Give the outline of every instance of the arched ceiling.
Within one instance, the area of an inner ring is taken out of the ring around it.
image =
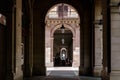
[[[87,10],[88,11],[90,12],[90,11],[93,6],[93,2],[94,4],[93,0],[42,0],[44,1],[38,0],[32,0],[33,6],[33,10],[36,11],[35,13],[36,14],[36,12],[39,12],[38,14],[40,15],[40,19],[42,19],[43,23],[45,21],[45,17],[49,9],[53,6],[60,3],[64,3],[68,4],[72,6],[77,10],[80,17],[81,19]]]
[[[35,5],[38,6],[38,4],[44,5],[47,3],[49,4],[52,3],[50,4],[56,3],[54,4],[59,3],[67,3],[73,5],[75,4],[76,5],[88,6],[88,5],[92,4],[94,0],[42,0],[44,1],[38,0],[31,0],[33,3],[35,7]],[[41,4],[41,3],[42,3],[43,4]]]

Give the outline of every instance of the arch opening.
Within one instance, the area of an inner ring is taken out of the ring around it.
[[[46,24],[45,29],[45,63],[47,74],[47,75],[51,74],[49,72],[54,70],[58,70],[59,69],[55,67],[60,67],[59,70],[64,70],[64,67],[67,67],[66,71],[67,70],[72,70],[77,71],[77,75],[79,74],[80,58],[80,25],[79,27],[80,22],[80,18],[76,10],[71,6],[67,4],[61,3],[56,5],[51,8],[50,9],[47,14],[45,20]],[[64,33],[61,32],[61,27],[64,26]]]
[[[73,53],[73,38],[72,40],[73,36],[72,33],[69,29],[65,28],[65,32],[63,34],[60,29],[58,29],[54,32],[54,36],[52,37],[54,37],[53,48],[53,54],[54,62],[54,66],[57,67],[64,66],[62,67],[68,66],[72,66],[72,62],[73,58],[72,59]]]

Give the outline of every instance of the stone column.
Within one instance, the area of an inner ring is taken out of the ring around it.
[[[76,54],[75,49],[75,44],[76,40],[75,42],[76,39],[74,35],[73,40],[73,61],[72,66],[76,67],[74,66],[76,65],[75,60],[76,62],[75,56],[75,52]]]
[[[45,29],[45,63],[46,67],[49,67],[54,65],[50,62],[52,62],[52,58],[51,60],[52,56],[51,57],[52,54],[52,49],[53,43],[51,42],[53,42],[51,38],[50,39],[51,34],[50,36],[50,30],[49,26],[46,26]]]
[[[110,71],[109,59],[110,57],[110,17],[109,13],[110,15],[109,7],[110,3],[108,2],[111,0],[100,0],[102,1],[101,6],[102,4],[102,9],[103,23],[103,61],[102,59],[103,63],[102,61],[103,67],[102,74],[101,75],[103,79],[107,80],[109,78],[109,74],[108,74]]]
[[[51,39],[51,44],[50,42],[51,46],[51,57],[50,58],[51,66],[53,66],[53,42],[54,38],[52,36]]]
[[[5,68],[5,76],[6,76],[4,80],[13,80],[14,76],[14,70],[13,65],[14,67],[14,61],[13,63],[14,59],[14,55],[13,57],[14,53],[12,52],[12,48],[15,48],[11,45],[13,44],[12,41],[12,31],[14,30],[13,27],[13,22],[12,24],[13,20],[12,21],[13,17],[12,14],[13,16],[13,8],[14,6],[13,1],[12,1],[7,2],[11,5],[7,5],[3,6],[7,9],[3,9],[7,12],[5,12],[6,19],[7,17],[6,21],[6,25],[7,25],[5,33],[5,44],[6,42],[5,46],[6,44],[5,51],[5,55],[6,59],[4,61],[6,67]]]
[[[33,69],[32,71],[33,67],[33,6],[31,1],[29,1],[30,9],[30,21],[31,19],[30,25],[29,32],[30,30],[29,35],[29,62],[28,60],[29,66],[28,64],[29,69],[27,69],[27,71],[29,76],[32,76]]]
[[[80,29],[77,25],[75,31],[76,31],[75,38],[73,41],[73,67],[79,67],[80,65]]]
[[[120,80],[120,13],[118,8],[119,7],[111,7],[111,67],[110,80]],[[111,0],[111,2],[119,3],[120,1],[120,0]],[[115,11],[119,12],[119,13],[114,13]]]
[[[102,44],[103,44],[102,41],[102,24],[101,26],[99,25],[100,26],[95,26],[95,62],[94,66],[95,64],[94,69],[94,76],[101,76],[102,66],[103,53]]]
[[[22,69],[23,61],[21,58],[22,58],[22,48],[21,44],[22,40],[22,0],[16,0],[16,72],[14,78],[14,80],[23,80],[23,73]]]
[[[80,26],[77,26],[76,24],[76,47],[79,47],[80,49]]]
[[[5,79],[5,58],[6,60],[5,55],[5,27],[7,27],[1,24],[0,25],[0,79],[3,80]]]
[[[102,35],[103,31],[102,30],[103,25],[98,23],[101,23],[98,21],[102,20],[102,16],[101,12],[102,14],[102,9],[101,0],[99,0],[95,2],[95,30],[94,28],[95,32],[95,57],[94,70],[94,76],[101,76],[102,66],[103,51],[102,47],[104,46],[102,46],[103,44],[103,43],[102,40],[103,42],[102,38],[103,40]]]

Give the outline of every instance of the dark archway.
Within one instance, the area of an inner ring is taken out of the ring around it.
[[[90,47],[93,45],[92,39],[93,40],[92,34],[93,34],[92,30],[94,29],[92,28],[91,28],[93,24],[92,25],[93,13],[92,15],[93,8],[92,10],[93,6],[92,4],[93,2],[91,0],[86,2],[87,1],[75,1],[77,0],[66,1],[60,0],[62,1],[57,0],[59,1],[46,1],[42,3],[44,4],[39,5],[40,2],[38,1],[39,0],[35,1],[33,8],[33,13],[34,17],[33,15],[34,27],[34,32],[33,34],[37,36],[34,36],[34,58],[33,62],[34,60],[33,74],[45,74],[46,70],[45,72],[45,57],[44,59],[45,53],[44,55],[45,51],[44,45],[45,41],[44,37],[45,39],[45,26],[44,28],[45,24],[45,18],[48,11],[53,5],[61,3],[65,3],[73,6],[77,10],[81,17],[80,17],[81,22],[80,27],[81,25],[80,32],[81,36],[80,37],[81,40],[80,41],[81,45],[80,43],[81,49],[80,49],[81,51],[80,52],[82,56],[81,55],[81,59],[80,62],[81,60],[80,74],[89,75],[91,74],[93,70],[92,71],[93,67],[93,62],[92,57],[93,59],[93,53],[92,48],[94,47]],[[41,58],[41,59],[39,62],[38,59]],[[42,73],[37,73],[40,72]],[[43,65],[40,65],[41,64]]]
[[[72,32],[68,29],[66,27],[64,34],[63,32],[62,34],[60,29],[57,29],[54,33],[54,40],[53,47],[54,45],[53,50],[54,62],[54,66],[72,66],[72,62],[71,64],[70,61],[68,65],[67,63],[67,59],[72,61],[73,55],[72,57],[73,53],[73,41],[72,37],[73,39]],[[62,54],[63,51],[63,47],[65,51],[65,56],[63,56],[65,58],[62,59],[62,56],[63,52]],[[62,60],[64,60],[66,63],[67,64],[62,63]]]

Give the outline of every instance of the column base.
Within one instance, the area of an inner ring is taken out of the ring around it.
[[[15,80],[23,80],[23,75],[19,76],[17,76],[17,77],[13,79]]]
[[[111,71],[110,76],[110,80],[120,80],[120,71]]]
[[[100,77],[101,76],[102,66],[95,66],[94,69],[94,76]]]
[[[107,67],[103,67],[101,74],[102,80],[109,80],[109,75],[107,69],[108,71]]]
[[[92,76],[92,72],[91,68],[79,67],[79,75],[86,76]]]
[[[79,67],[79,63],[78,63],[74,61],[72,64],[72,67]]]
[[[23,72],[21,66],[20,66],[16,68],[16,73],[14,75],[14,80],[23,80]]]
[[[53,67],[54,65],[54,63],[52,62],[48,63],[46,63],[46,67]]]

